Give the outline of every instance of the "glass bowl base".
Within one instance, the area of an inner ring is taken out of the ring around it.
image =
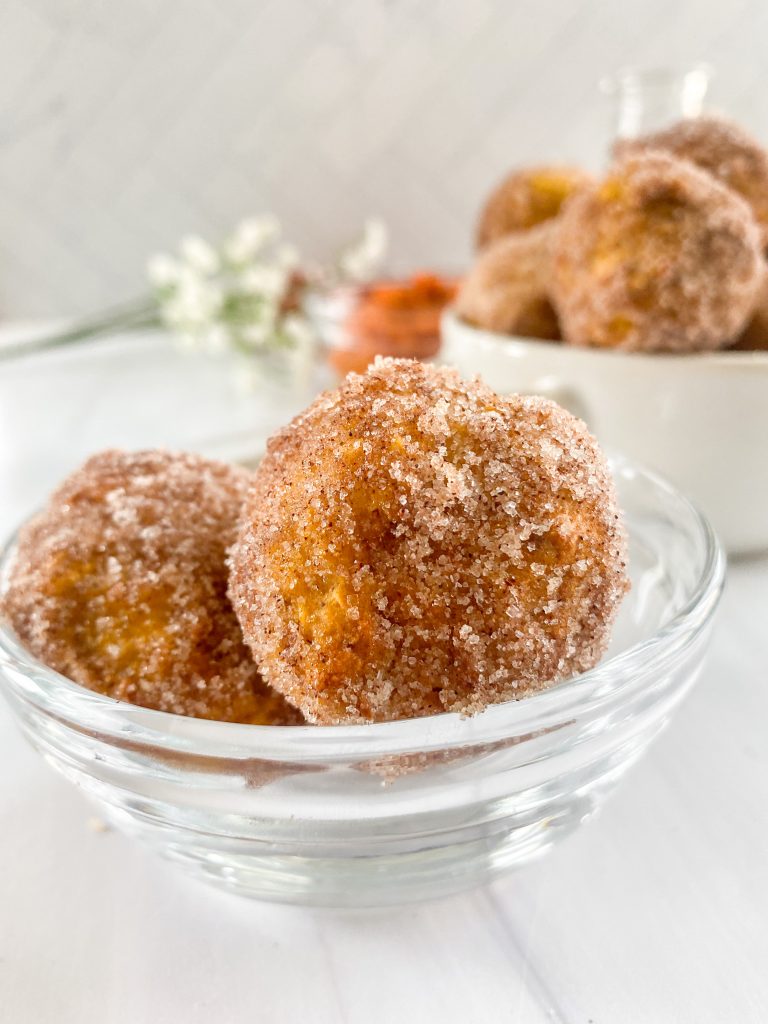
[[[171,841],[162,845],[158,851],[200,881],[239,895],[259,900],[297,905],[341,908],[389,906],[435,899],[475,887],[541,856],[578,826],[595,809],[590,807],[581,812],[575,809],[572,816],[548,817],[537,822],[485,837],[410,853],[339,858],[304,857],[281,853],[244,854]],[[121,830],[136,834],[135,827],[119,826]]]
[[[518,804],[505,814],[504,802],[490,801],[482,809],[483,825],[455,826],[449,833],[413,834],[401,840],[393,853],[374,853],[377,843],[370,843],[371,853],[351,852],[334,843],[325,856],[296,855],[275,844],[259,843],[240,837],[168,831],[148,808],[102,806],[103,813],[118,830],[133,837],[202,882],[252,899],[298,905],[342,908],[387,906],[435,899],[475,887],[542,856],[594,814],[629,767],[645,749],[645,741],[618,765],[610,758],[603,773],[578,792],[538,794],[542,802],[522,809]]]

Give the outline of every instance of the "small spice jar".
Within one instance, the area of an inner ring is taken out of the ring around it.
[[[377,355],[430,359],[437,354],[440,344],[440,317],[445,306],[454,299],[459,280],[422,272],[400,280],[389,279],[358,286],[343,285],[322,296],[316,296],[309,311],[314,321],[318,334],[326,349],[329,364],[342,376],[351,371],[363,372]]]

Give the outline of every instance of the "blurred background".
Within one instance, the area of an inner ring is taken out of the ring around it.
[[[282,220],[286,234],[309,255],[324,258],[357,231],[367,215],[380,215],[390,227],[393,270],[423,265],[453,270],[466,264],[476,208],[494,181],[516,161],[564,158],[595,166],[612,134],[610,102],[598,92],[597,80],[625,64],[674,66],[703,60],[716,66],[712,101],[763,136],[768,126],[768,5],[760,0],[634,0],[630,4],[572,0],[439,0],[260,0],[131,0],[3,0],[0,39],[0,316],[4,319],[83,313],[143,290],[146,256],[192,230],[214,239],[245,214],[270,210]]]

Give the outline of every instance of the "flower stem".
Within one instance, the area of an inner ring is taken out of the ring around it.
[[[147,298],[113,307],[99,315],[76,323],[71,328],[34,338],[4,345],[0,343],[0,362],[35,353],[62,347],[99,337],[118,330],[131,331],[159,326],[160,320],[154,303]]]

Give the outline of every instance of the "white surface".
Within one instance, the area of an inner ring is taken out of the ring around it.
[[[595,88],[598,78],[629,62],[646,66],[708,61],[718,68],[713,99],[768,139],[768,5],[761,0],[628,0],[439,0],[258,0],[133,0],[3,0],[0,52],[0,310],[5,316],[68,315],[132,297],[140,289],[146,256],[192,230],[217,236],[244,213],[274,209],[299,247],[322,256],[332,254],[368,214],[382,214],[391,225],[396,262],[411,269],[421,264],[454,267],[466,260],[475,212],[489,186],[514,162],[559,158],[600,163],[611,126],[608,107]]]
[[[493,886],[437,903],[390,911],[344,913],[291,909],[242,901],[194,883],[116,833],[93,831],[91,805],[25,745],[0,701],[0,1019],[11,1024],[253,1024],[355,1024],[500,1022],[593,1024],[757,1024],[768,1019],[768,774],[765,607],[768,600],[768,560],[733,566],[711,655],[704,676],[661,740],[632,772],[604,813],[545,859]],[[183,405],[193,386],[179,388],[173,416],[162,413],[163,382],[175,357],[147,338],[138,367],[126,359],[115,375],[93,350],[3,367],[0,373],[0,524],[5,532],[87,451],[109,441],[144,443],[157,436],[200,435],[200,418]],[[173,378],[184,385],[193,368],[177,358]],[[144,401],[144,412],[135,416],[127,398],[132,388]],[[255,400],[250,414],[266,419],[269,407]]]
[[[768,460],[765,455],[768,438],[768,352],[714,352],[683,355],[626,353],[551,343],[497,334],[469,326],[448,310],[444,318],[441,358],[468,377],[477,372],[501,392],[526,392],[547,395],[581,416],[605,447],[620,452],[664,475],[695,501],[712,522],[729,554],[744,554],[768,550]]]

